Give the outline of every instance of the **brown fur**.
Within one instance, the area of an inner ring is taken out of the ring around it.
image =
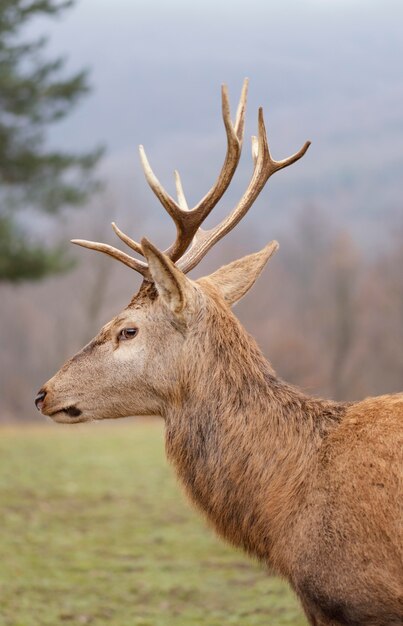
[[[350,404],[315,399],[280,380],[231,311],[229,306],[251,287],[268,257],[268,251],[249,256],[193,283],[152,247],[145,249],[155,286],[146,283],[127,308],[106,326],[90,345],[65,365],[43,388],[47,394],[40,408],[57,421],[72,422],[143,413],[163,415],[166,423],[166,451],[190,497],[221,536],[262,560],[287,579],[300,598],[311,625],[380,626],[403,624],[403,597],[401,491],[403,394],[373,398]],[[138,326],[138,337],[120,344],[117,338],[120,328]],[[83,414],[72,419],[62,409],[67,406],[77,406]]]

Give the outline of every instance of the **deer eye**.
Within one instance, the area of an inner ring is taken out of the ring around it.
[[[118,340],[126,340],[133,339],[138,333],[138,329],[135,327],[128,327],[130,328],[125,328],[120,331],[118,336]]]

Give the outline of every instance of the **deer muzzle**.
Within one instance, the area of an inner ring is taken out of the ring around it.
[[[34,401],[37,409],[43,414],[53,418],[58,414],[62,414],[67,417],[72,418],[77,418],[81,416],[82,412],[79,408],[74,405],[69,405],[64,407],[58,408],[53,407],[51,402],[46,403],[47,398],[49,400],[47,391],[41,389],[38,393]]]

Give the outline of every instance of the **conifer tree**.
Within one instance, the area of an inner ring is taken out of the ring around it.
[[[17,281],[27,279],[38,279],[50,273],[64,270],[70,265],[60,249],[41,245],[33,239],[27,224],[21,224],[21,209],[38,210],[54,215],[61,207],[81,205],[97,185],[93,177],[93,169],[99,158],[101,151],[97,149],[80,154],[59,150],[49,149],[46,144],[46,132],[50,125],[63,119],[89,90],[87,72],[82,71],[70,76],[65,75],[64,67],[65,61],[61,58],[46,60],[46,36],[26,41],[22,33],[32,18],[44,16],[56,17],[74,4],[74,0],[0,0],[0,281]]]

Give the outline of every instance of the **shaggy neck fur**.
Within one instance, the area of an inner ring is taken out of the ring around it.
[[[317,452],[326,434],[337,425],[345,411],[344,405],[309,398],[298,390],[278,379],[253,340],[223,303],[215,302],[201,314],[203,318],[185,344],[183,377],[178,395],[169,404],[165,414],[167,455],[175,467],[191,498],[204,513],[219,533],[234,544],[242,547],[286,575],[288,567],[284,560],[284,548],[297,516],[303,514],[305,495],[315,468]]]

